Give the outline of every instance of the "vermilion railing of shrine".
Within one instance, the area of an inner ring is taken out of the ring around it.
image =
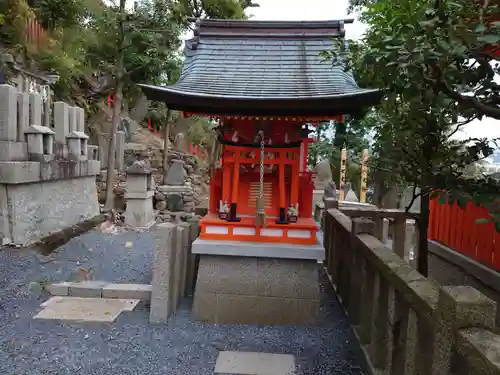
[[[437,199],[430,201],[430,214],[428,239],[437,241],[479,262],[495,269],[500,270],[500,233],[497,233],[492,223],[476,223],[477,219],[489,217],[487,209],[475,206],[473,203],[469,203],[465,209],[460,208],[456,203],[452,205],[444,204],[439,204]]]

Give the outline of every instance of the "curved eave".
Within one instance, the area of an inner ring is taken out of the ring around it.
[[[351,93],[330,95],[266,97],[249,96],[241,97],[226,95],[212,95],[182,91],[178,90],[173,87],[161,87],[143,84],[139,84],[147,98],[154,101],[164,102],[170,109],[196,113],[207,113],[217,115],[251,115],[272,116],[336,116],[358,112],[364,108],[376,105],[381,101],[382,91],[377,89],[360,89]]]

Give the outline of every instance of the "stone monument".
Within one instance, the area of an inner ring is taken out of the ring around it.
[[[5,84],[0,86],[0,239],[2,244],[12,243],[25,246],[43,237],[99,215],[95,177],[100,171],[100,163],[95,154],[88,154],[88,137],[84,132],[84,110],[78,107],[74,107],[64,102],[55,102],[50,113],[42,111],[43,102],[41,94],[34,92],[18,92],[17,88]]]
[[[352,191],[352,186],[350,182],[347,182],[344,187],[344,200],[350,202],[359,202],[359,199],[353,190]]]
[[[167,175],[165,180],[166,184],[158,187],[158,191],[165,196],[167,210],[173,212],[178,212],[182,211],[191,213],[194,212],[194,206],[192,210],[185,208],[191,206],[184,203],[193,202],[194,198],[194,192],[190,182],[187,181],[187,175],[185,161],[178,159],[174,159],[168,170]]]
[[[316,176],[314,190],[323,190],[326,186],[332,179],[332,173],[330,164],[329,160],[323,160],[314,167],[313,172]]]

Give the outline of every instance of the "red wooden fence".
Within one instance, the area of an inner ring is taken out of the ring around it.
[[[31,45],[39,49],[43,47],[45,43],[48,39],[48,35],[46,31],[42,28],[40,24],[36,19],[33,18],[26,21],[26,27],[25,25],[26,33],[26,41]]]
[[[492,223],[474,223],[478,218],[488,218],[488,211],[484,208],[475,206],[473,203],[469,203],[465,209],[460,208],[456,203],[452,205],[444,204],[439,204],[437,199],[430,201],[430,214],[428,238],[439,242],[475,260],[500,271],[500,234],[497,233]]]

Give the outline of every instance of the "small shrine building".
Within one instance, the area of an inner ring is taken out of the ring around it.
[[[323,58],[321,52],[333,48],[332,37],[344,41],[344,25],[353,20],[298,22],[239,20],[196,20],[193,39],[186,41],[184,66],[178,82],[169,86],[140,85],[149,100],[164,102],[170,109],[182,111],[185,116],[210,116],[217,125],[217,154],[211,176],[209,213],[200,222],[200,237],[193,243],[192,252],[201,255],[193,305],[194,314],[198,319],[217,323],[298,324],[313,322],[319,311],[318,262],[324,259],[324,250],[316,235],[319,227],[312,217],[313,175],[307,169],[308,145],[313,141],[309,136],[309,127],[330,120],[342,121],[343,115],[353,113],[378,103],[381,97],[380,90],[359,88],[351,73]],[[300,299],[293,297],[302,292]]]
[[[350,73],[345,72],[341,66],[334,67],[319,54],[332,48],[332,37],[344,39],[344,24],[353,20],[304,22],[212,20],[197,20],[193,38],[186,42],[184,67],[180,79],[173,85],[165,87],[141,85],[148,99],[165,102],[169,108],[183,112],[185,116],[197,115],[208,116],[218,120],[217,136],[220,144],[220,157],[211,177],[209,214],[201,222],[201,239],[315,244],[317,226],[312,217],[312,205],[313,175],[307,171],[308,145],[313,140],[308,137],[308,126],[327,120],[342,121],[342,116],[372,105],[380,100],[379,90],[359,88]]]

